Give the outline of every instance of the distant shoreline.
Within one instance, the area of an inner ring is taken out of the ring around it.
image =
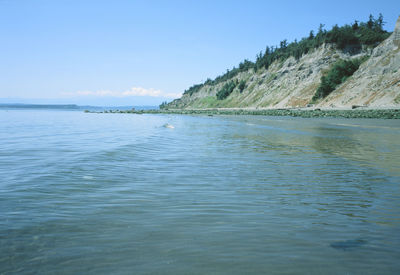
[[[128,111],[133,109],[138,110],[144,110],[153,109],[157,106],[150,106],[142,105],[134,106],[130,105],[122,106],[102,106],[88,105],[66,104],[40,104],[18,103],[0,103],[0,110],[4,110],[25,109],[29,110],[30,109],[41,110],[39,109],[48,110],[54,110],[77,111],[81,111],[88,110],[92,112],[101,112],[106,110],[110,110],[114,111],[117,110]]]
[[[177,109],[145,110],[132,110],[120,111],[118,110],[114,111],[94,112],[86,110],[87,113],[108,113],[153,114],[171,114],[194,115],[252,115],[275,116],[285,116],[309,118],[318,117],[354,118],[366,118],[389,119],[400,119],[400,108],[374,109],[359,107],[354,107],[354,109],[321,109],[317,108],[291,109],[242,109],[238,108],[230,109]]]

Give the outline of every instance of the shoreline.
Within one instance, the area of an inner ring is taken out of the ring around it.
[[[348,109],[331,109],[309,108],[278,109],[243,109],[239,108],[207,109],[172,109],[150,110],[113,110],[98,112],[96,112],[85,110],[86,113],[112,113],[135,114],[170,114],[193,115],[206,115],[210,116],[217,115],[251,115],[274,116],[285,116],[309,118],[318,117],[354,118],[365,118],[388,119],[400,119],[400,109],[396,108],[378,109],[365,108],[361,107],[360,108]]]

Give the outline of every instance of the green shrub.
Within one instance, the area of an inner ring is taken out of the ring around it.
[[[237,81],[230,81],[224,85],[220,91],[218,91],[216,95],[218,100],[222,100],[228,97],[232,92],[236,86],[237,85]]]
[[[167,109],[168,105],[169,104],[165,101],[163,102],[159,105],[159,109]]]
[[[346,60],[340,60],[333,65],[331,69],[327,73],[327,74],[321,77],[321,83],[312,99],[313,103],[314,102],[319,99],[324,98],[330,94],[338,85],[346,81],[347,78],[349,77],[359,68],[360,64],[366,60],[366,58],[358,58],[360,59]]]
[[[197,93],[204,85],[205,84],[197,84],[190,87],[190,88],[184,91],[184,94],[187,94],[192,95],[193,93]]]
[[[239,83],[238,88],[240,92],[241,93],[242,93],[246,85],[246,81],[245,80],[241,80]]]

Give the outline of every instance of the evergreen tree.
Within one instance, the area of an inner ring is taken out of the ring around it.
[[[359,27],[358,22],[356,19],[352,26],[353,31],[357,31]]]
[[[372,29],[374,25],[374,16],[373,18],[372,14],[369,15],[369,21],[368,19],[367,25],[369,29]]]

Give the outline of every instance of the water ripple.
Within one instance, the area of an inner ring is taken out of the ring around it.
[[[225,117],[142,115],[101,115],[76,112],[32,112],[10,111],[0,116],[0,273],[75,273],[96,274],[100,273],[143,274],[155,273],[190,274],[218,273],[231,274],[290,273],[341,274],[396,274],[400,269],[398,258],[400,251],[400,194],[398,186],[400,179],[400,129],[398,122],[379,120],[305,119],[260,117]],[[175,129],[165,128],[165,124],[173,125]]]

